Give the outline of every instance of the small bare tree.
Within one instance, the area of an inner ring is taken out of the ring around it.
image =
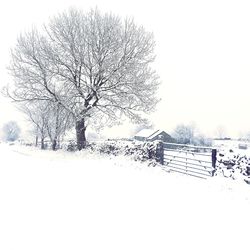
[[[185,144],[191,144],[199,146],[211,146],[212,144],[212,140],[200,132],[198,128],[196,127],[195,123],[192,123],[187,125],[181,124],[177,125],[174,131],[173,136],[176,140],[178,143]]]
[[[15,121],[11,121],[7,123],[3,126],[3,135],[5,140],[8,141],[14,141],[18,139],[21,131],[19,126],[18,125]]]
[[[36,138],[41,138],[41,149],[45,148],[44,140],[49,136],[53,150],[56,150],[59,141],[64,135],[67,129],[71,128],[73,122],[69,113],[64,109],[63,109],[61,105],[57,103],[51,103],[47,101],[36,101],[38,102],[29,103],[25,105],[22,105],[21,109],[26,115],[28,119],[34,126],[34,130],[36,134]]]
[[[177,141],[178,143],[189,144],[193,143],[194,139],[194,135],[195,129],[194,125],[189,125],[179,124],[181,125],[177,125],[174,131],[173,136]]]
[[[43,101],[39,101],[35,103],[23,103],[21,107],[20,105],[20,110],[25,113],[25,114],[28,119],[28,121],[32,123],[34,127],[34,129],[36,136],[36,144],[37,146],[38,138],[40,138],[41,145],[41,149],[45,149],[45,140],[48,135],[46,128],[46,126],[48,122],[47,103]]]
[[[216,135],[218,139],[225,139],[226,135],[227,137],[227,132],[225,127],[221,125],[219,125],[216,129]]]
[[[51,103],[47,110],[49,119],[47,119],[46,128],[46,130],[51,142],[53,151],[54,149],[55,151],[60,141],[60,139],[62,139],[65,134],[66,130],[72,127],[73,126],[73,122],[71,114],[66,110],[57,102],[55,103]]]
[[[80,150],[85,147],[86,143],[85,133],[87,125],[92,124],[104,125],[116,123],[121,116],[125,115],[135,122],[143,122],[142,114],[151,112],[158,101],[155,96],[158,84],[158,77],[155,72],[150,66],[154,59],[154,48],[155,44],[152,33],[146,32],[142,26],[138,27],[132,19],[122,19],[112,14],[102,14],[97,10],[92,10],[87,13],[72,9],[53,18],[40,34],[35,30],[19,37],[17,44],[12,53],[12,58],[10,69],[15,81],[13,88],[8,90],[8,94],[16,101],[28,101],[45,100],[57,103],[71,114],[75,122],[76,133],[78,149]]]

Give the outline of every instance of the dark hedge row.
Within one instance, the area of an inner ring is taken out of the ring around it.
[[[239,153],[231,149],[229,150],[224,150],[220,152],[217,154],[216,175],[221,175],[228,178],[237,179],[241,179],[245,181],[249,184],[250,182],[250,157],[245,154]]]

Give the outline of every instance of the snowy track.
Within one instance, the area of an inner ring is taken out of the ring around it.
[[[0,144],[0,249],[50,250],[107,249],[123,250],[155,249],[248,249],[248,230],[245,226],[249,225],[250,197],[250,186],[243,183],[234,182],[226,179],[214,178],[210,180],[202,180],[176,174],[169,174],[158,168],[150,168],[143,164],[131,161],[123,157],[110,158],[88,153],[80,153],[44,152],[34,149]]]

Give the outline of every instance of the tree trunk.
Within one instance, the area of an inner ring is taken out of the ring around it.
[[[36,133],[35,144],[36,148],[38,146],[38,142],[39,136],[38,138],[39,131],[38,133],[39,129],[37,125],[36,127]]]
[[[85,132],[86,130],[84,118],[80,119],[82,120],[76,121],[76,130],[77,146],[78,150],[81,150],[86,147],[86,139]]]
[[[54,138],[52,145],[52,150],[55,151],[56,149],[57,144],[57,140],[55,139]]]
[[[44,150],[45,149],[44,138],[41,138],[41,149]]]

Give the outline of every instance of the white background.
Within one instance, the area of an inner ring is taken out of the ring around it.
[[[1,33],[0,46],[0,87],[8,83],[11,84],[11,80],[6,70],[10,57],[10,48],[14,46],[17,36],[22,32],[30,29],[32,25],[39,26],[47,22],[50,17],[72,6],[88,11],[92,7],[98,7],[102,12],[110,11],[123,17],[128,16],[133,16],[138,24],[143,25],[145,29],[154,33],[156,42],[156,53],[157,57],[154,66],[160,76],[162,84],[159,93],[162,101],[158,106],[157,110],[152,116],[152,120],[158,128],[170,130],[177,124],[195,122],[197,127],[207,134],[216,134],[217,126],[223,126],[230,136],[238,136],[240,132],[250,131],[249,109],[250,57],[250,10],[249,1],[238,0],[229,1],[218,0],[202,1],[194,0],[186,1],[182,0],[168,1],[137,1],[133,0],[119,1],[51,0],[36,1],[28,0],[9,0],[0,2],[0,29]],[[0,97],[0,125],[9,120],[20,120],[11,105],[7,104],[6,100]]]

